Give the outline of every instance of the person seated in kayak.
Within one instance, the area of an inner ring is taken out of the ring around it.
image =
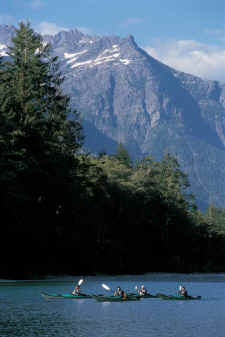
[[[116,290],[114,292],[114,296],[119,296],[119,298],[122,294],[122,291],[120,287],[118,286]]]
[[[114,293],[114,296],[122,297],[123,298],[127,298],[127,294],[118,286]]]
[[[145,289],[144,285],[141,285],[141,287],[139,291],[138,290],[139,295],[142,295],[143,296],[148,294],[148,292],[146,288]]]
[[[188,297],[188,294],[186,288],[184,286],[180,286],[178,292],[179,296],[181,296]]]
[[[80,291],[80,286],[78,285],[76,285],[72,293],[72,295],[81,296],[82,295]]]

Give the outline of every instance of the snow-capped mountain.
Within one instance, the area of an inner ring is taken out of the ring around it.
[[[122,142],[126,147],[133,158],[140,158],[151,153],[157,160],[166,150],[176,155],[181,166],[188,174],[192,185],[192,189],[200,205],[206,205],[210,202],[223,206],[225,199],[225,189],[221,183],[225,176],[225,86],[216,81],[206,81],[194,76],[177,71],[160,62],[153,58],[137,45],[133,37],[122,38],[115,36],[92,36],[84,34],[75,29],[68,32],[63,31],[53,36],[43,36],[44,40],[51,43],[54,54],[58,56],[61,63],[61,70],[65,74],[64,91],[70,95],[72,107],[81,113],[86,139],[86,147],[93,152],[106,151],[111,153],[115,150],[117,142]],[[5,26],[0,26],[0,52],[4,57],[6,50],[6,45],[10,43],[10,38],[13,33],[13,27]]]

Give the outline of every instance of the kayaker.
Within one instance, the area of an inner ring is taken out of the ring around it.
[[[81,294],[80,290],[80,286],[78,285],[76,285],[72,293],[74,295],[80,296]]]
[[[147,295],[148,293],[148,292],[144,285],[141,285],[141,287],[139,291],[138,292],[139,294],[143,296],[143,295]]]
[[[127,298],[127,294],[124,292],[126,291],[124,291],[118,286],[114,293],[114,296],[122,297],[123,298]]]
[[[180,286],[178,292],[179,295],[182,296],[187,297],[188,295],[188,293],[185,287],[184,286]]]
[[[114,296],[122,296],[122,291],[120,287],[118,286],[116,290],[114,292]]]

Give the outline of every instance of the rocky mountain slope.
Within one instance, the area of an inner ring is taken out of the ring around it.
[[[157,160],[167,151],[176,155],[182,168],[189,176],[193,192],[201,208],[205,208],[211,202],[223,208],[225,201],[225,188],[223,184],[225,177],[225,85],[215,81],[206,81],[194,76],[177,71],[154,59],[136,44],[133,37],[122,38],[115,36],[92,36],[86,35],[76,30],[64,31],[52,36],[44,36],[44,39],[52,44],[54,53],[59,56],[62,71],[65,75],[64,91],[71,96],[72,107],[81,112],[86,138],[86,147],[92,152],[105,151],[109,153],[115,151],[117,142],[122,142],[128,150],[134,160],[150,154]],[[6,47],[10,42],[13,27],[7,26],[0,26],[0,54],[5,55]]]

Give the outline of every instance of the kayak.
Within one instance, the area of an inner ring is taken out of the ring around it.
[[[56,298],[65,299],[85,299],[92,298],[92,296],[90,295],[83,294],[79,295],[75,295],[67,293],[62,294],[54,293],[41,293],[42,296],[47,299],[52,299]]]
[[[99,302],[117,302],[132,301],[136,301],[140,300],[140,297],[136,296],[128,296],[125,298],[123,298],[119,296],[105,296],[99,295],[101,296],[91,296]]]
[[[159,297],[164,300],[200,300],[201,298],[201,296],[190,296],[184,297],[186,296],[172,295],[168,295],[160,294]]]
[[[144,295],[132,293],[128,293],[128,295],[127,293],[128,297],[133,296],[135,296],[139,298],[159,298],[159,295],[161,294],[156,294],[154,295],[150,294],[146,294]]]

